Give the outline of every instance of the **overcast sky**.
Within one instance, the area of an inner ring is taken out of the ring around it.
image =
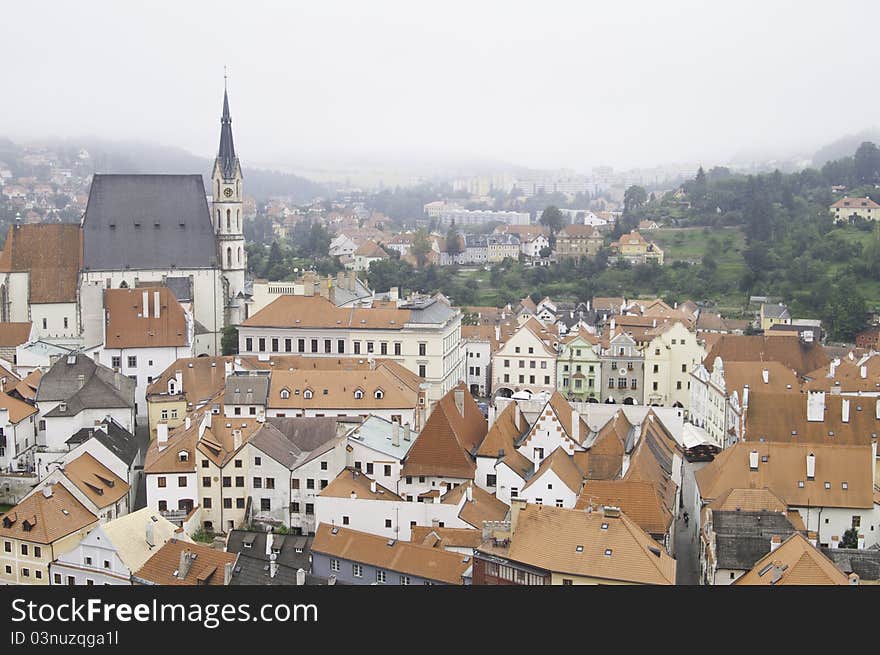
[[[184,148],[202,156],[214,156],[218,138],[224,62],[229,68],[229,89],[237,149],[245,164],[321,163],[364,154],[381,161],[402,155],[423,160],[477,157],[536,167],[642,166],[675,161],[721,162],[740,150],[812,149],[830,140],[877,124],[880,89],[876,77],[879,54],[869,34],[880,18],[880,3],[872,1],[802,2],[667,2],[444,1],[321,0],[317,2],[29,2],[5,2],[0,23],[3,93],[0,133],[16,138],[94,135],[110,138],[136,138]]]

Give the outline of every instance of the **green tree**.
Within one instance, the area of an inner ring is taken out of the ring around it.
[[[565,226],[565,216],[556,206],[550,205],[545,208],[540,216],[539,223],[549,228],[552,234],[554,235]]]
[[[462,237],[458,233],[455,227],[454,220],[450,225],[450,226],[446,236],[446,252],[452,257],[461,254],[463,251]]]
[[[238,330],[235,326],[227,326],[222,330],[221,345],[221,351],[223,355],[231,355],[238,354],[239,335]]]
[[[839,548],[856,549],[858,548],[858,528],[850,528],[845,531],[839,545]]]
[[[419,229],[414,236],[411,250],[419,268],[423,268],[427,260],[428,253],[431,251],[431,245],[427,234],[424,229]]]
[[[628,215],[644,206],[647,201],[647,192],[642,186],[633,185],[626,189],[624,196],[624,213]]]
[[[854,170],[858,183],[863,184],[873,184],[880,181],[880,150],[873,142],[863,142],[857,150],[853,158]]]

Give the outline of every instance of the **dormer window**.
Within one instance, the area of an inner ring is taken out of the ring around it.
[[[377,389],[374,393],[374,398],[377,399],[382,399],[384,396],[384,391],[381,389]]]
[[[308,389],[304,390],[303,395],[304,399],[312,399],[313,395],[313,391],[311,389]]]
[[[354,394],[354,398],[358,400],[362,399],[364,397],[364,393],[363,390],[359,388],[355,390]]]
[[[183,450],[178,453],[178,457],[180,462],[187,462],[188,460],[188,451]]]
[[[176,395],[177,391],[176,379],[171,379],[168,383],[168,393],[171,395]]]
[[[285,388],[281,390],[280,395],[281,399],[285,400],[290,398],[290,391],[286,388]]]

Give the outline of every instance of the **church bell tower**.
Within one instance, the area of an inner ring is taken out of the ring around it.
[[[243,232],[242,199],[242,173],[240,163],[234,148],[231,118],[227,91],[224,84],[224,93],[219,150],[214,165],[212,175],[212,218],[218,245],[222,274],[226,281],[226,298],[225,325],[236,324],[244,320],[244,293],[246,262],[245,242]]]

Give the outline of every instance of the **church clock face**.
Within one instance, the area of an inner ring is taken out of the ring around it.
[[[224,195],[228,198],[232,197],[233,193],[233,189],[229,187],[227,187],[224,191]]]

